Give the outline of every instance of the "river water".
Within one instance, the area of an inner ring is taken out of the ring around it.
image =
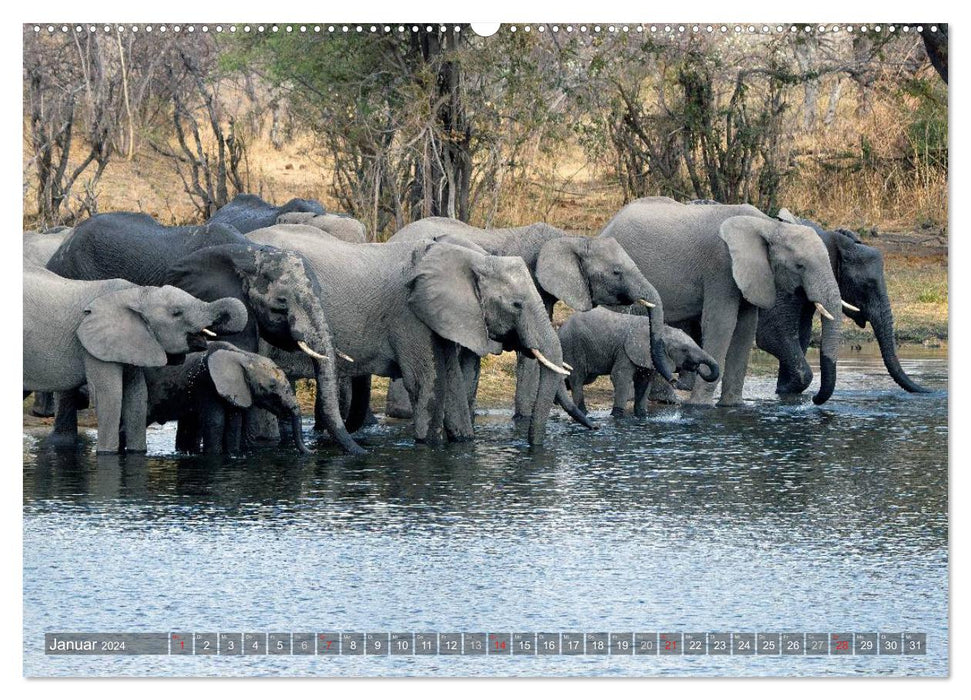
[[[368,430],[365,458],[344,457],[327,443],[311,456],[268,450],[233,459],[190,458],[174,454],[174,429],[152,427],[147,457],[96,458],[90,431],[78,453],[58,454],[39,449],[34,435],[24,435],[24,672],[28,675],[318,675],[331,676],[612,675],[946,675],[948,671],[947,360],[943,350],[906,355],[902,363],[911,376],[939,393],[909,396],[893,384],[874,353],[843,354],[836,395],[821,408],[805,397],[782,402],[773,395],[774,381],[756,359],[746,385],[746,405],[731,409],[653,408],[648,417],[617,420],[595,411],[600,430],[588,433],[559,413],[550,422],[546,448],[532,450],[501,409],[478,416],[476,442],[430,449],[412,444],[407,423],[387,422]],[[925,632],[926,656],[260,656],[45,656],[43,632],[325,632]]]

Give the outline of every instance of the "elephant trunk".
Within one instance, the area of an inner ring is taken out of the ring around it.
[[[558,390],[562,383],[563,373],[567,371],[562,369],[562,351],[559,340],[542,303],[537,298],[537,303],[527,308],[520,317],[517,329],[518,338],[526,350],[540,361],[540,373],[535,396],[533,397],[528,436],[531,445],[542,445],[545,435],[546,423]]]
[[[836,378],[836,369],[842,317],[841,305],[838,295],[834,300],[830,299],[824,306],[832,317],[832,320],[821,316],[822,330],[820,353],[820,369],[821,381],[819,390],[813,398],[814,404],[820,405],[826,402],[831,396],[835,388]]]
[[[314,354],[306,353],[311,356],[314,367],[318,397],[323,406],[323,420],[325,429],[346,453],[358,455],[367,453],[351,437],[342,421],[338,397],[338,380],[336,366],[337,358],[328,327],[324,321],[322,308],[318,313],[305,313],[304,308],[319,309],[320,305],[315,299],[316,305],[308,307],[302,304],[290,313],[290,326],[293,339],[311,350]]]
[[[720,369],[718,364],[713,359],[707,358],[703,358],[699,363],[697,371],[700,377],[707,382],[713,382],[717,381],[720,375]]]
[[[596,425],[575,405],[566,389],[566,385],[565,380],[561,380],[557,390],[555,399],[557,404],[576,422],[591,430],[596,429]]]
[[[867,314],[877,339],[883,361],[890,375],[897,384],[907,391],[913,393],[930,393],[931,390],[916,383],[907,375],[901,366],[897,355],[894,337],[892,312],[889,303],[881,304],[879,314]]]
[[[245,306],[240,300],[233,298],[221,298],[208,304],[208,320],[204,322],[204,327],[218,335],[230,335],[242,331],[248,320],[248,314]]]
[[[675,370],[668,356],[662,334],[664,324],[662,307],[658,298],[657,305],[653,308],[649,309],[651,353],[652,362],[656,370],[666,381],[671,382],[676,381],[673,375]]]
[[[299,452],[306,454],[310,454],[311,450],[305,445],[303,437],[301,419],[299,411],[292,416],[291,421],[292,432],[295,445]]]

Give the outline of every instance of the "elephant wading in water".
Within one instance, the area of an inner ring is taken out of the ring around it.
[[[313,372],[324,409],[321,414],[322,423],[344,451],[355,454],[364,453],[345,430],[338,402],[335,364],[339,356],[334,347],[315,274],[298,253],[257,245],[225,226],[165,228],[144,215],[106,214],[93,217],[79,226],[51,260],[47,268],[78,279],[122,278],[140,284],[170,284],[206,301],[230,296],[243,302],[250,317],[242,331],[221,338],[244,350],[256,353],[261,338],[273,346],[289,351],[301,350],[313,359]]]
[[[844,304],[844,313],[861,328],[870,323],[876,337],[885,366],[896,383],[908,392],[923,393],[930,391],[911,380],[901,366],[896,352],[892,312],[886,286],[882,253],[874,247],[865,244],[852,232],[840,229],[830,232],[811,221],[797,218],[783,208],[777,217],[784,222],[811,227],[824,243]],[[790,293],[779,290],[774,307],[760,312],[756,339],[758,347],[776,357],[780,362],[776,391],[780,394],[799,394],[809,386],[813,375],[805,356],[810,340],[814,307],[801,291]]]
[[[97,452],[119,453],[123,429],[127,451],[145,452],[147,394],[143,368],[166,366],[170,355],[183,355],[194,347],[204,347],[204,333],[211,334],[210,327],[230,333],[240,330],[246,322],[246,309],[237,299],[220,299],[208,304],[175,287],[143,287],[118,279],[99,281],[77,281],[64,279],[42,268],[30,265],[24,266],[24,361],[23,386],[25,391],[71,392],[87,382],[94,402],[98,424]],[[76,422],[73,431],[52,433],[53,445],[75,444]]]
[[[772,219],[750,205],[682,204],[665,197],[639,199],[624,207],[607,225],[600,236],[617,240],[659,291],[668,323],[700,321],[703,349],[710,354],[722,369],[722,388],[719,406],[730,406],[740,404],[749,354],[755,339],[759,310],[774,306],[779,289],[792,293],[799,289],[823,317],[821,357],[822,384],[813,401],[818,404],[827,400],[834,389],[842,303],[825,245],[813,229]],[[710,405],[716,383],[703,381],[695,383],[690,402]]]
[[[232,419],[235,414],[254,405],[259,406],[291,424],[296,448],[305,454],[311,451],[303,444],[300,409],[289,382],[281,369],[268,358],[244,351],[226,342],[209,342],[206,351],[188,354],[182,364],[145,370],[148,400],[148,422],[164,423],[170,420],[178,420],[180,428],[176,444],[177,450],[193,453],[201,451],[208,454],[235,453],[242,449],[242,435],[239,429],[240,421]]]
[[[590,311],[574,313],[558,330],[565,362],[573,368],[564,385],[571,390],[575,405],[586,413],[583,387],[602,375],[610,375],[614,389],[613,417],[623,417],[633,386],[635,403],[635,415],[642,416],[646,414],[647,390],[655,372],[650,351],[650,320],[645,316],[620,313],[603,308],[596,308]],[[699,372],[706,381],[713,382],[719,378],[719,367],[712,357],[698,346],[687,333],[666,325],[662,332],[668,357],[677,372],[691,372],[705,368]]]
[[[548,318],[552,319],[553,305],[559,300],[578,311],[585,311],[600,305],[643,305],[651,321],[651,356],[661,376],[670,381],[671,373],[661,336],[664,320],[661,296],[624,249],[613,240],[566,235],[563,231],[542,223],[517,228],[495,229],[480,229],[454,219],[430,217],[405,226],[392,237],[391,241],[433,239],[445,235],[474,243],[493,255],[516,256],[524,260],[540,293]],[[517,374],[515,416],[522,417],[529,408],[528,399],[535,394],[538,365],[530,355],[521,352],[517,360]],[[478,378],[478,364],[467,380],[470,385],[470,405],[474,410],[474,399]],[[570,402],[564,407],[573,418],[589,427],[593,427]],[[389,391],[390,414],[407,417],[393,397],[394,385]]]
[[[280,216],[294,212],[325,215],[325,208],[315,200],[293,198],[282,206],[275,206],[253,194],[240,194],[221,208],[209,219],[208,224],[216,223],[230,226],[244,234],[262,228],[274,225]]]
[[[534,445],[542,442],[546,423],[562,373],[560,345],[525,263],[520,258],[489,256],[467,247],[427,240],[354,245],[317,233],[302,234],[273,227],[248,234],[253,240],[299,251],[308,259],[322,282],[324,305],[339,346],[354,355],[355,363],[341,365],[341,373],[356,378],[348,429],[358,428],[370,398],[364,387],[371,374],[403,379],[414,412],[415,436],[418,441],[437,441],[443,424],[450,439],[471,439],[472,426],[457,345],[478,357],[512,348],[529,353],[545,363],[530,410],[529,438]]]

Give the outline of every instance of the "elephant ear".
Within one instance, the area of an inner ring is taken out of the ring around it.
[[[472,257],[475,253],[465,248],[445,243],[434,243],[427,247],[425,253],[416,264],[413,275],[409,282],[408,304],[417,317],[437,334],[470,350],[480,356],[501,351],[501,345],[490,339],[477,289],[475,273],[472,264]]]
[[[735,281],[747,301],[761,308],[770,308],[775,304],[776,294],[774,274],[769,263],[768,248],[765,236],[773,231],[775,226],[771,221],[749,216],[730,217],[721,224],[720,235],[728,246],[732,261],[732,273]]]
[[[93,356],[102,361],[146,367],[159,367],[167,364],[167,354],[141,313],[149,290],[134,286],[99,296],[86,307],[77,334],[84,348]]]
[[[587,311],[593,307],[589,283],[580,263],[580,256],[588,242],[583,239],[563,237],[547,241],[541,248],[536,265],[536,277],[541,287],[547,292],[577,311]]]
[[[641,368],[653,368],[650,339],[649,322],[647,318],[642,316],[631,316],[628,332],[624,344],[624,351],[634,365]],[[634,321],[634,319],[640,319],[646,321],[643,325]]]
[[[219,395],[233,405],[239,408],[248,408],[253,404],[252,395],[247,381],[243,364],[243,356],[239,353],[227,350],[217,350],[209,355],[207,362],[210,376]]]

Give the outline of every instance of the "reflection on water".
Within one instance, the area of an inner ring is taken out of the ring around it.
[[[947,667],[947,433],[946,360],[941,354],[903,362],[913,378],[942,392],[908,396],[893,385],[877,359],[862,354],[841,360],[838,394],[820,409],[807,396],[780,402],[772,393],[774,379],[762,374],[746,382],[747,405],[733,409],[654,408],[648,418],[616,421],[599,413],[600,430],[588,433],[562,417],[551,421],[546,448],[531,450],[502,410],[479,416],[477,442],[436,448],[414,446],[405,423],[385,423],[366,434],[367,457],[345,457],[323,439],[314,456],[267,450],[231,460],[172,455],[174,430],[152,429],[149,456],[94,457],[92,442],[69,454],[41,451],[32,436],[24,436],[24,538],[25,672],[34,675],[83,674],[554,675],[712,674],[716,675],[945,674]],[[927,657],[771,658],[672,657],[591,659],[554,657],[492,661],[446,658],[265,659],[46,657],[40,651],[44,630],[164,631],[177,629],[201,631],[374,631],[908,631],[928,633]]]

